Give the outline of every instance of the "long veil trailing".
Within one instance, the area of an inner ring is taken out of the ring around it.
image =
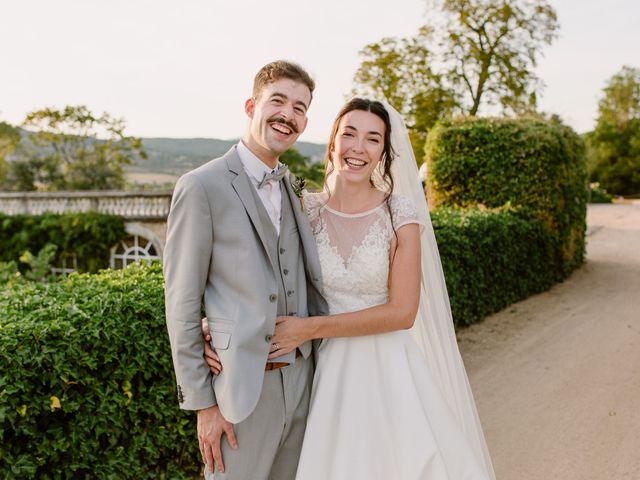
[[[485,467],[488,477],[495,480],[495,475],[469,383],[457,344],[446,285],[436,241],[423,188],[419,180],[418,169],[404,121],[400,114],[387,103],[383,103],[390,116],[392,133],[392,144],[396,157],[390,170],[394,180],[393,192],[410,198],[415,204],[419,220],[422,224],[421,235],[422,270],[421,297],[417,317],[411,332],[426,358],[433,377],[447,403],[451,408],[479,462]]]

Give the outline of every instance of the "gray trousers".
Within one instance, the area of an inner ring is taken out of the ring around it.
[[[212,474],[205,466],[205,480],[294,480],[296,472],[306,425],[313,374],[313,358],[308,358],[298,357],[293,365],[279,369],[265,372],[264,382],[260,398],[255,409],[248,418],[233,426],[239,447],[236,451],[230,448],[225,435],[222,439],[222,453],[226,472]]]

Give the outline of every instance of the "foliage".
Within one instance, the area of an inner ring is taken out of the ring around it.
[[[611,195],[610,196],[606,190],[601,188],[597,182],[590,184],[589,192],[589,203],[612,203],[613,199]]]
[[[468,208],[480,205],[492,208],[508,206],[518,209],[542,222],[548,234],[554,240],[555,264],[554,277],[561,280],[583,263],[585,248],[587,185],[583,141],[572,129],[557,122],[547,122],[537,119],[486,119],[460,118],[441,122],[430,132],[426,147],[428,167],[427,189],[431,205]]]
[[[13,283],[22,281],[22,276],[19,270],[16,261],[12,261],[6,262],[0,261],[0,287],[6,285],[12,285]]]
[[[26,128],[32,130],[29,135],[30,146],[10,166],[10,186],[19,191],[38,190],[100,190],[121,189],[125,186],[124,167],[133,163],[136,158],[146,158],[140,139],[128,136],[124,134],[125,125],[123,120],[114,118],[107,113],[97,116],[84,106],[68,106],[61,110],[47,108],[29,113],[22,125]]]
[[[439,208],[430,213],[437,240],[450,299],[455,326],[464,326],[481,320],[486,316],[502,309],[515,302],[547,289],[556,282],[554,273],[558,268],[554,254],[554,242],[540,221],[509,209],[500,210]]]
[[[26,280],[43,282],[47,280],[51,275],[52,264],[56,254],[57,246],[48,242],[35,256],[29,251],[24,252],[20,257],[20,262],[25,264],[30,268],[25,273]]]
[[[280,156],[280,161],[288,166],[293,175],[303,178],[307,187],[316,190],[321,190],[323,185],[325,168],[323,164],[318,162],[311,162],[309,158],[304,156],[295,148],[291,148]]]
[[[20,142],[20,134],[19,129],[5,122],[0,122],[0,187],[4,183],[8,168],[6,161],[6,157],[14,151]]]
[[[640,193],[640,69],[625,66],[610,79],[604,90],[604,95],[599,104],[599,115],[595,130],[587,135],[587,143],[590,149],[590,158],[589,167],[591,180],[599,182],[602,187],[615,194],[630,195]]]
[[[165,327],[162,272],[160,266],[156,264],[151,266],[133,266],[123,270],[105,271],[97,275],[73,274],[62,281],[48,284],[26,282],[0,294],[0,464],[0,478],[72,479],[78,478],[165,479],[194,478],[199,468],[195,422],[192,416],[179,410],[176,396],[170,349]]]
[[[428,27],[423,27],[415,37],[399,39],[395,38],[384,38],[377,43],[366,45],[360,52],[362,62],[354,78],[357,87],[353,89],[354,94],[386,99],[395,109],[403,114],[406,122],[416,158],[420,158],[428,130],[440,117],[448,115],[455,111],[457,103],[454,93],[443,86],[443,75],[435,72],[432,67],[434,55],[426,46],[433,36]]]
[[[50,260],[54,265],[59,264],[64,257],[75,254],[78,260],[79,270],[94,272],[109,265],[110,249],[118,242],[126,237],[124,221],[121,217],[92,212],[58,214],[48,213],[38,216],[0,214],[0,261],[6,262],[15,261],[26,252],[40,252],[48,243],[57,246],[55,254]]]
[[[519,113],[535,110],[538,80],[533,70],[537,64],[537,59],[543,46],[551,44],[556,36],[559,27],[555,11],[546,0],[437,0],[433,2],[447,17],[440,45],[448,68],[447,75],[455,89],[465,92],[465,109],[469,115],[476,115],[483,103],[499,105],[507,112]]]
[[[506,114],[536,111],[536,95],[541,83],[536,76],[534,70],[543,47],[551,43],[556,36],[559,27],[554,9],[544,0],[429,0],[429,21],[413,38],[384,38],[379,42],[366,45],[360,53],[362,62],[354,78],[356,93],[386,98],[392,106],[405,116],[412,135],[412,141],[418,159],[427,132],[439,118],[455,113],[475,115],[486,109],[498,107]]]

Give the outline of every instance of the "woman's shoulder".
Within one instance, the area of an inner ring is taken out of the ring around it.
[[[404,214],[411,214],[415,215],[416,207],[414,201],[408,197],[404,195],[394,193],[390,195],[389,201],[389,205],[393,213]]]
[[[305,189],[302,192],[302,197],[305,202],[314,205],[318,205],[326,202],[327,198],[326,192],[312,192]]]
[[[325,204],[327,200],[327,194],[324,192],[310,192],[306,190],[302,190],[302,201],[305,213],[310,217],[314,217],[318,215],[318,212],[321,206]]]
[[[416,206],[413,200],[406,196],[399,194],[392,194],[389,199],[389,207],[391,214],[394,227],[397,229],[406,224],[413,223],[419,223]]]

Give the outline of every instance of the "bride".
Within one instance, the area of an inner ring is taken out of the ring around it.
[[[269,358],[283,356],[308,340],[316,340],[316,364],[309,415],[296,479],[301,480],[394,480],[491,480],[495,477],[464,367],[457,347],[446,288],[437,247],[408,134],[400,115],[388,105],[356,97],[342,108],[334,123],[327,151],[327,179],[324,192],[303,195],[304,206],[314,233],[322,268],[323,292],[332,315],[312,318],[278,317]]]
[[[494,479],[494,474],[466,376],[457,348],[443,275],[432,229],[411,146],[401,117],[390,106],[357,97],[343,106],[334,123],[328,147],[328,178],[326,192],[304,195],[304,204],[315,236],[322,268],[324,293],[332,315],[307,319],[280,317],[273,337],[272,359],[289,352],[308,339],[320,339],[309,417],[297,474],[297,480],[422,479]]]

